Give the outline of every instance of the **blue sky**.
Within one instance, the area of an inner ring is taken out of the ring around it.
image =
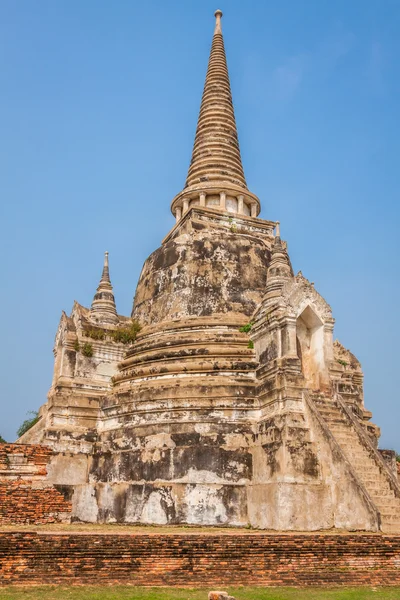
[[[90,306],[101,272],[104,249],[110,252],[111,275],[119,312],[128,315],[142,264],[174,224],[169,209],[171,199],[182,189],[188,168],[217,7],[224,11],[223,28],[244,166],[249,188],[261,198],[263,218],[281,221],[282,237],[287,240],[294,268],[303,272],[330,303],[336,319],[335,335],[361,359],[365,374],[365,403],[382,429],[381,446],[400,449],[398,427],[400,412],[397,385],[399,334],[399,207],[400,3],[396,0],[309,1],[285,0],[278,2],[228,0],[219,7],[214,1],[154,0],[150,3],[127,0],[43,0],[39,2],[4,0],[0,3],[0,247],[2,262],[0,305],[2,341],[0,345],[1,409],[0,434],[11,441],[29,409],[37,409],[45,400],[52,376],[52,346],[62,308],[69,312],[75,299]]]

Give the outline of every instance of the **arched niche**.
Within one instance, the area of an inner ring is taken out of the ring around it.
[[[312,389],[320,389],[322,382],[325,378],[326,371],[324,343],[324,325],[321,319],[312,308],[308,305],[297,318],[296,322],[297,354],[300,359],[302,371],[308,387]]]

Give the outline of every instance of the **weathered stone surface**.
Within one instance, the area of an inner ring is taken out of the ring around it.
[[[183,233],[168,242],[152,254],[144,265],[136,292],[132,316],[145,325],[191,317],[204,317],[219,314],[227,314],[231,317],[240,316],[244,322],[249,319],[260,302],[265,292],[266,280],[270,254],[268,240],[238,233],[233,233],[228,229],[211,228],[200,231],[192,230],[188,233]]]
[[[75,303],[70,318],[63,312],[56,338],[54,376],[47,403],[41,408],[39,421],[20,441],[47,444],[55,451],[46,480],[72,490],[72,513],[75,521],[250,526],[257,528],[310,531],[330,528],[373,531],[400,531],[400,489],[392,455],[378,453],[379,428],[371,422],[372,415],[364,406],[362,369],[356,357],[333,338],[334,319],[330,305],[301,273],[294,275],[286,242],[281,239],[278,223],[259,219],[260,200],[248,190],[241,163],[219,18],[217,23],[187,185],[171,202],[176,223],[157,250],[146,260],[137,286],[131,319],[117,314],[106,258],[103,274],[90,310]]]

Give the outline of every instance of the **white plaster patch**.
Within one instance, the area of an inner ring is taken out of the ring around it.
[[[197,524],[219,524],[227,522],[227,516],[226,509],[221,498],[218,493],[222,486],[211,487],[202,485],[189,486],[185,498],[187,509],[187,514],[186,518],[188,523]]]
[[[94,486],[89,484],[90,485],[83,485],[75,486],[72,498],[72,516],[84,522],[94,523],[97,522],[98,514],[98,509],[95,490]]]
[[[169,434],[165,433],[155,434],[156,435],[147,436],[145,439],[145,447],[142,452],[141,457],[142,461],[147,462],[154,461],[158,461],[162,458],[162,453],[169,449],[173,449],[176,445]]]
[[[236,450],[239,448],[244,448],[249,447],[250,443],[249,442],[249,436],[243,434],[233,433],[229,433],[224,436],[226,442],[221,446],[226,450]]]
[[[215,472],[204,470],[198,470],[194,468],[190,468],[185,479],[191,483],[223,483],[224,480],[217,476]]]
[[[111,362],[112,363],[102,362],[97,366],[96,372],[97,370],[97,374],[110,377],[117,373],[117,363]]]
[[[244,464],[236,461],[231,461],[228,463],[228,467],[235,470],[238,473],[242,473],[244,470]]]
[[[118,448],[124,449],[125,448],[129,448],[130,451],[133,451],[140,450],[141,447],[138,439],[135,440],[135,444],[134,442],[133,444],[131,438],[127,436],[124,436],[120,438],[115,438],[113,441],[114,446]]]
[[[87,483],[88,477],[88,457],[84,454],[72,454],[70,455],[58,454],[52,458],[50,463],[47,468],[47,480],[52,483],[74,485]]]
[[[198,433],[203,434],[207,434],[210,430],[210,424],[208,423],[196,423],[195,426],[195,431]]]
[[[166,524],[168,521],[166,513],[161,504],[163,497],[160,491],[153,491],[150,495],[148,500],[144,506],[142,512],[140,522],[159,524]]]

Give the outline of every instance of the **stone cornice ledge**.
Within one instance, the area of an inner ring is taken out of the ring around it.
[[[234,224],[237,228],[237,233],[241,232],[239,228],[242,226],[244,230],[243,233],[253,230],[262,231],[271,238],[274,237],[274,230],[276,226],[276,222],[261,219],[257,217],[252,217],[236,213],[232,213],[217,208],[203,207],[197,205],[190,208],[183,216],[179,222],[178,221],[162,241],[163,245],[178,235],[179,231],[185,227],[189,221],[195,221],[197,216],[200,220],[204,216],[211,220],[213,220],[220,226],[232,227]]]

